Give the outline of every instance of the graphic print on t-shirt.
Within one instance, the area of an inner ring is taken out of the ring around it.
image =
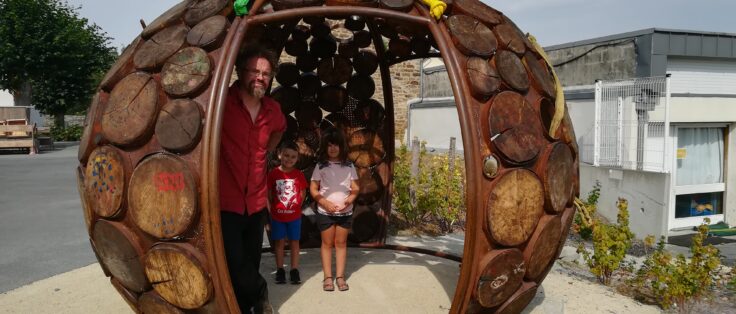
[[[292,204],[297,204],[297,195],[295,187],[295,179],[277,179],[276,182],[276,187],[278,200],[283,204],[285,209],[289,209]]]

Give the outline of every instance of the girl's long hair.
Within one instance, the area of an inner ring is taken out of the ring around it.
[[[328,144],[338,145],[340,151],[338,157],[338,158],[343,166],[351,165],[347,160],[348,152],[346,140],[344,134],[339,130],[334,128],[330,128],[325,130],[322,137],[320,142],[319,155],[319,167],[320,169],[327,165],[329,158],[327,152],[327,148]]]

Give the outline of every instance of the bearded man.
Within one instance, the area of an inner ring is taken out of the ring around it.
[[[278,102],[264,95],[277,68],[277,58],[273,52],[259,47],[245,50],[236,61],[236,69],[239,79],[229,89],[225,104],[222,129],[219,166],[219,185],[221,216],[221,226],[226,257],[232,285],[242,313],[268,313],[273,312],[268,298],[266,281],[259,271],[264,228],[268,213],[267,207],[266,158],[268,152],[275,149],[286,127],[286,122]]]

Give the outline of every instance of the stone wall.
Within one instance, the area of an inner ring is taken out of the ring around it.
[[[631,39],[603,42],[586,45],[550,50],[546,51],[553,65],[563,64],[555,67],[555,71],[562,82],[562,86],[592,85],[597,80],[611,80],[632,78],[636,77],[637,60],[635,40]]]

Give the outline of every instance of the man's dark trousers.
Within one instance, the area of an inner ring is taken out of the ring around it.
[[[249,216],[247,212],[242,215],[233,212],[221,211],[221,226],[226,257],[232,285],[242,313],[250,313],[252,307],[267,297],[267,283],[259,271],[264,228],[267,213],[265,209]]]

